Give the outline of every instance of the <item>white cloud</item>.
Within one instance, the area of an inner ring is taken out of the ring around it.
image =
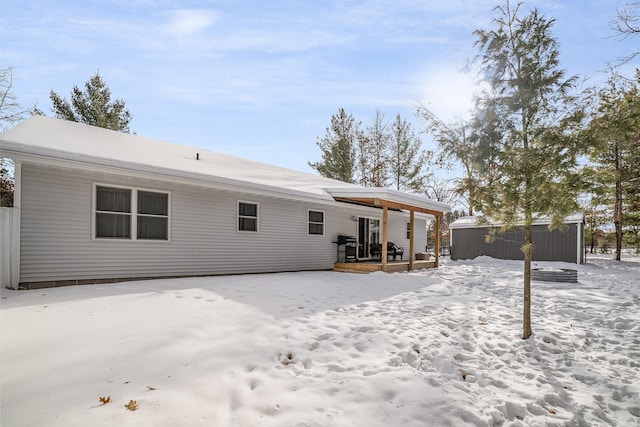
[[[167,13],[168,18],[168,22],[165,26],[165,31],[172,35],[179,37],[193,35],[205,31],[214,25],[219,21],[219,14],[215,11],[211,10],[195,9],[188,10],[184,9],[181,10],[174,10]]]

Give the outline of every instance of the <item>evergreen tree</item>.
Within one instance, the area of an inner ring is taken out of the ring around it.
[[[598,91],[598,106],[583,137],[591,143],[593,148],[590,154],[593,165],[588,171],[591,177],[592,189],[604,203],[609,204],[615,229],[616,260],[620,260],[625,227],[637,225],[640,208],[638,202],[640,191],[640,101],[639,85],[640,81],[634,82],[614,74],[609,79],[606,87]]]
[[[95,126],[122,132],[129,133],[129,124],[131,120],[131,115],[125,107],[125,102],[121,99],[111,100],[111,91],[97,71],[85,84],[84,91],[74,85],[71,94],[71,102],[61,97],[52,90],[49,95],[53,105],[52,110],[57,118]]]
[[[319,138],[316,143],[322,152],[322,160],[319,162],[309,162],[308,164],[323,176],[339,180],[350,183],[354,183],[355,163],[356,159],[355,144],[357,137],[360,123],[355,121],[352,115],[347,113],[343,108],[339,108],[338,113],[331,117],[331,126],[326,129],[326,134],[323,138]]]
[[[508,0],[505,5],[496,7],[497,16],[494,20],[495,29],[475,31],[485,89],[480,95],[478,105],[486,114],[477,116],[481,133],[475,158],[482,163],[481,169],[491,174],[484,187],[476,189],[475,202],[484,215],[500,222],[503,230],[521,226],[525,232],[521,248],[524,256],[523,340],[531,337],[531,266],[534,249],[533,223],[540,216],[552,217],[551,229],[559,227],[566,216],[578,209],[577,197],[580,189],[577,158],[580,153],[580,145],[574,135],[582,119],[581,109],[574,108],[569,92],[574,88],[576,78],[565,79],[564,72],[559,67],[557,43],[551,32],[554,21],[543,16],[535,9],[524,17],[518,16],[520,3],[513,9]]]
[[[10,168],[11,165],[9,160],[4,158],[0,158],[0,207],[12,207],[14,198],[14,180]]]

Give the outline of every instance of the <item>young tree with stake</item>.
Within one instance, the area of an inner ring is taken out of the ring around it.
[[[521,248],[524,255],[524,278],[523,340],[532,336],[531,317],[531,267],[534,250],[533,227],[535,220],[543,216],[552,218],[550,229],[559,227],[566,216],[578,209],[577,197],[580,190],[580,182],[577,158],[581,151],[576,134],[584,116],[570,93],[575,87],[576,77],[566,78],[564,71],[559,68],[559,54],[557,42],[551,32],[554,20],[546,18],[535,9],[523,17],[519,16],[521,4],[514,7],[507,0],[505,5],[496,7],[497,16],[492,30],[475,30],[484,89],[478,100],[479,109],[492,112],[490,121],[486,125],[494,128],[498,122],[500,132],[489,131],[479,140],[477,158],[485,171],[491,172],[493,178],[475,192],[475,203],[486,217],[499,221],[503,230],[521,226],[525,232]],[[482,116],[476,116],[480,119],[479,128],[483,127]]]

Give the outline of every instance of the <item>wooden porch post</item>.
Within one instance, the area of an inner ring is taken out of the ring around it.
[[[387,244],[388,234],[387,230],[388,226],[388,208],[385,204],[383,207],[382,236],[382,252],[381,257],[382,267],[382,271],[385,272],[387,271]]]
[[[438,267],[439,265],[440,239],[440,220],[441,218],[438,214],[435,218],[435,266]]]
[[[413,270],[414,248],[414,212],[412,209],[410,212],[410,237],[409,258],[409,271]]]

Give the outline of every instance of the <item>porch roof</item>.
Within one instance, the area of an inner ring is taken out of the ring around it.
[[[391,189],[376,187],[356,187],[354,188],[326,188],[326,190],[335,200],[350,203],[354,203],[376,207],[384,207],[411,211],[441,217],[444,213],[451,212],[451,207],[444,203],[428,199],[417,195],[406,193]]]

